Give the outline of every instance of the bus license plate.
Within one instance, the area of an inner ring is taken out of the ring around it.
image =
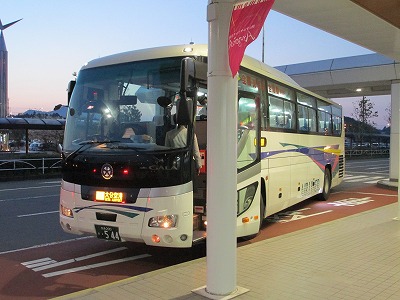
[[[100,225],[95,225],[96,233],[98,238],[101,239],[116,241],[121,241],[121,239],[119,233],[119,227]]]

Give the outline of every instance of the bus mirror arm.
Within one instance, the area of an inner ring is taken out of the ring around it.
[[[193,111],[194,111],[193,105],[193,101],[192,99],[187,97],[186,94],[181,92],[180,95],[180,100],[177,105],[177,113],[176,111],[177,124],[184,125],[189,125],[193,123],[193,119],[194,115]]]

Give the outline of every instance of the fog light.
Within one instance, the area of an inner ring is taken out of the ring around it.
[[[155,243],[159,243],[161,240],[159,236],[157,235],[153,235],[152,237],[152,241]]]
[[[186,234],[184,234],[180,236],[181,241],[186,241],[188,237]]]
[[[172,243],[173,239],[170,235],[165,235],[164,238],[165,242],[168,243]]]

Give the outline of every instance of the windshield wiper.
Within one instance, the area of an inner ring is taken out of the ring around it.
[[[77,155],[86,151],[96,145],[107,144],[112,143],[116,143],[120,141],[84,141],[79,143],[81,146],[69,154],[65,159],[65,161],[71,160],[75,158]]]

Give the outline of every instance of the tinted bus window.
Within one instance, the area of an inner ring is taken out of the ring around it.
[[[298,113],[298,118],[299,130],[302,132],[317,132],[317,126],[316,99],[310,96],[301,93],[297,93]]]
[[[295,107],[294,103],[280,99],[276,97],[270,96],[269,99],[269,126],[273,128],[277,128],[294,129],[296,128],[295,115]]]
[[[239,78],[238,85],[239,91],[244,91],[253,93],[259,95],[261,99],[261,128],[266,130],[267,124],[267,104],[266,106],[267,99],[266,86],[266,82],[263,77],[259,76],[240,70],[239,73]]]
[[[298,105],[298,118],[299,130],[302,132],[316,132],[317,130],[316,110],[313,109],[313,108],[301,105]]]
[[[296,129],[295,104],[291,101],[294,101],[294,92],[293,90],[273,82],[268,82],[269,104],[269,126],[272,128],[278,128],[289,129],[293,130]]]
[[[332,106],[332,111],[333,117],[332,115],[333,125],[333,135],[338,136],[340,136],[342,132],[342,110],[340,107]]]

